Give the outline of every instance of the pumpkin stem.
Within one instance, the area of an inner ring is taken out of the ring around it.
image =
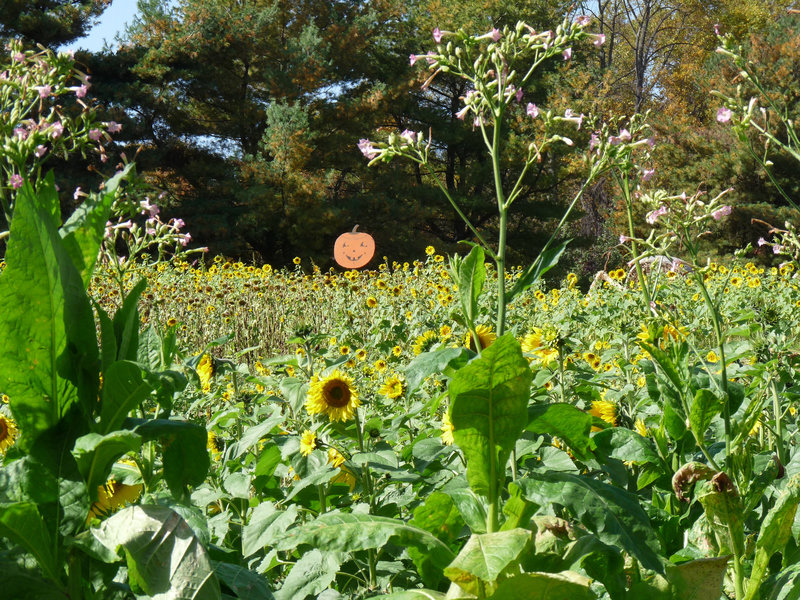
[[[352,230],[351,233],[356,233],[357,230],[359,226],[359,224],[356,224]]]

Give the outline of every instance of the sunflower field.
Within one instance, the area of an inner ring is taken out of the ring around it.
[[[539,34],[524,24],[476,36],[435,30],[436,51],[425,56],[433,74],[450,71],[475,83],[463,109],[482,131],[498,182],[498,239],[489,240],[465,218],[475,240],[467,254],[444,256],[431,247],[413,262],[384,260],[371,270],[321,269],[298,256],[292,269],[190,256],[180,220],[160,221],[158,206],[142,195],[133,164],[125,164],[63,221],[54,174],[20,168],[54,132],[65,133],[61,120],[13,137],[15,174],[1,199],[10,228],[0,272],[0,340],[0,554],[4,597],[24,599],[191,599],[590,600],[781,600],[800,597],[800,453],[798,449],[800,301],[796,235],[790,222],[771,233],[775,267],[754,262],[745,250],[723,262],[703,258],[699,239],[731,212],[723,192],[713,198],[647,189],[646,163],[652,142],[644,114],[596,124],[588,155],[585,187],[602,175],[618,183],[629,220],[619,245],[631,260],[581,283],[577,274],[551,276],[567,244],[559,235],[567,214],[532,266],[507,266],[505,230],[519,186],[502,187],[502,119],[519,101],[507,58],[532,60],[526,79],[544,59],[571,56],[571,44],[584,38],[603,43],[584,17]],[[429,138],[407,131],[359,145],[372,165],[407,158],[428,169]],[[553,144],[573,145],[560,127],[581,127],[584,116],[554,115],[531,105],[515,109],[542,122],[541,140],[530,144],[520,177]],[[89,147],[117,127],[93,122],[90,109],[68,126]],[[729,98],[720,119],[744,129],[754,122],[753,103]],[[65,74],[46,91],[68,89],[69,62],[59,54],[57,67],[34,72],[42,78]],[[16,53],[16,69],[57,59]],[[791,154],[800,148],[796,135],[778,139]]]

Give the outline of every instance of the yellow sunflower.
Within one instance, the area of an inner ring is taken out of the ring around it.
[[[306,402],[306,409],[309,414],[326,414],[331,421],[344,421],[352,419],[359,404],[358,394],[353,385],[352,379],[336,368],[330,375],[321,379],[315,375],[310,384]]]
[[[412,350],[415,355],[419,355],[430,350],[433,345],[437,342],[437,334],[433,331],[429,330],[417,337],[412,346]]]
[[[128,485],[118,482],[112,478],[106,482],[106,484],[98,487],[98,500],[92,504],[87,519],[87,524],[94,518],[101,519],[129,504],[136,502],[142,493],[143,484]]]
[[[222,445],[215,432],[211,431],[208,431],[207,436],[207,449],[211,452],[213,459],[218,460],[222,451]]]
[[[197,366],[196,371],[201,383],[203,391],[206,392],[210,391],[210,385],[211,379],[214,373],[214,365],[213,358],[208,354],[204,354]]]
[[[305,430],[301,436],[300,445],[300,453],[305,456],[309,456],[318,445],[318,439],[315,433],[310,430]]]
[[[329,448],[328,453],[328,462],[335,468],[337,468],[341,471],[329,481],[332,483],[343,483],[348,485],[351,491],[355,488],[356,480],[355,476],[350,470],[343,466],[345,462],[345,458],[339,451],[334,448]]]
[[[593,416],[597,417],[613,426],[617,426],[617,405],[613,402],[605,400],[592,401],[592,405],[588,413]],[[598,431],[601,429],[593,427],[593,431]]]
[[[383,386],[379,389],[379,393],[391,399],[395,399],[401,396],[404,390],[404,385],[402,379],[396,375],[392,375],[384,382]]]
[[[8,449],[9,448],[14,445],[19,434],[19,431],[14,420],[0,413],[0,458],[4,457]]]
[[[454,442],[454,437],[453,435],[454,427],[450,419],[448,412],[444,412],[442,419],[442,424],[441,428],[442,432],[441,436],[442,442],[446,445],[452,445]]]
[[[477,325],[475,330],[481,350],[487,348],[492,345],[496,339],[496,335],[489,326],[483,325]],[[473,335],[470,331],[465,338],[465,345],[474,351],[478,349],[474,341]]]

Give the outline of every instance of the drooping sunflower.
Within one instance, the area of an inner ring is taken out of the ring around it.
[[[617,414],[618,410],[617,405],[613,402],[605,400],[592,401],[592,406],[587,412],[591,415],[597,417],[613,426],[617,426]],[[599,428],[593,428],[593,430],[599,430]]]
[[[337,450],[331,446],[328,451],[328,461],[334,468],[338,468],[340,472],[329,481],[333,484],[340,483],[347,484],[352,492],[355,487],[356,479],[353,473],[344,465],[345,461],[345,457]]]
[[[477,325],[475,330],[480,348],[476,344],[472,332],[468,332],[465,338],[465,346],[477,351],[478,349],[482,350],[487,348],[493,344],[497,337],[490,327],[486,325]]]
[[[311,380],[305,405],[308,414],[326,414],[331,421],[344,421],[352,419],[359,404],[358,391],[354,388],[352,379],[337,369],[329,375],[321,379],[315,375]]]
[[[438,340],[436,333],[432,330],[428,330],[421,335],[417,337],[412,346],[412,350],[415,355],[421,354],[430,350],[432,347]]]
[[[318,439],[315,432],[309,430],[305,430],[301,436],[300,445],[300,453],[305,456],[309,456],[318,446]]]
[[[116,511],[120,508],[137,501],[141,494],[143,488],[142,484],[129,485],[118,482],[112,478],[107,481],[105,485],[98,487],[98,500],[92,504],[87,519],[87,524],[94,518],[101,519]]]
[[[8,449],[9,448],[14,445],[19,434],[19,431],[14,420],[0,413],[0,458],[4,457]]]
[[[212,431],[208,431],[207,436],[207,448],[211,453],[214,460],[218,460],[222,452],[223,447],[216,433]]]
[[[379,390],[379,393],[391,399],[395,399],[401,396],[404,390],[404,385],[402,379],[396,375],[392,375],[387,379]]]
[[[203,391],[206,392],[210,391],[210,385],[211,379],[214,373],[214,365],[213,358],[208,354],[204,354],[196,367],[196,371],[201,383]]]
[[[442,442],[446,445],[452,445],[454,442],[454,437],[453,435],[454,427],[450,419],[448,412],[445,411],[442,418],[442,424],[441,428],[442,432],[441,436]]]

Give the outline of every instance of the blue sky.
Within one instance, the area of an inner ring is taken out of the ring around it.
[[[66,49],[83,49],[91,51],[99,51],[103,49],[105,40],[113,49],[116,44],[114,39],[116,35],[124,30],[125,24],[131,22],[138,11],[137,0],[113,0],[111,6],[104,11],[97,24],[90,30],[89,35],[63,47]]]

